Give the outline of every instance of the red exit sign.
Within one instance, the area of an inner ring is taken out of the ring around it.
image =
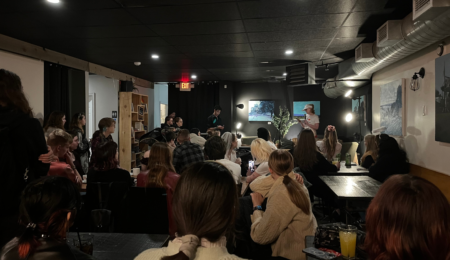
[[[179,91],[191,91],[192,88],[194,88],[194,84],[187,82],[181,82],[175,86],[181,90]]]

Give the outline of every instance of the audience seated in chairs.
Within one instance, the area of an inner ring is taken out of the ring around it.
[[[232,260],[241,258],[229,254],[226,247],[227,239],[233,239],[234,223],[238,206],[236,186],[235,182],[228,169],[220,164],[213,162],[199,162],[192,165],[183,172],[174,193],[173,204],[173,210],[175,221],[178,227],[177,236],[173,241],[170,241],[168,247],[146,250],[139,255],[134,259],[139,260],[153,259],[176,260],[196,259],[200,260],[223,259]]]
[[[86,259],[93,259],[92,257],[85,254],[70,245],[66,240],[66,232],[73,223],[81,205],[81,200],[79,191],[75,185],[68,178],[54,176],[39,179],[29,184],[24,190],[20,207],[20,223],[25,230],[22,235],[11,240],[1,251],[0,256],[1,260],[36,259],[61,260]]]
[[[119,167],[118,154],[118,147],[115,142],[111,141],[99,145],[94,153],[96,160],[92,167],[88,173],[87,183],[100,182],[108,183],[111,182],[120,182],[127,183],[131,186],[133,183],[129,172]]]
[[[237,137],[236,135],[229,132],[225,132],[221,137],[224,142],[225,142],[226,146],[226,153],[224,157],[224,159],[226,159],[232,162],[240,165],[241,163],[241,159],[236,157],[236,153],[235,149],[237,148],[238,144]]]
[[[221,138],[217,136],[213,136],[206,141],[204,150],[205,156],[205,160],[213,160],[223,165],[228,169],[229,169],[233,176],[235,180],[236,184],[239,184],[241,179],[241,168],[238,164],[223,158],[225,157],[226,151],[226,144]]]
[[[367,169],[374,164],[377,159],[378,155],[378,149],[375,135],[367,134],[364,139],[364,143],[366,148],[366,150],[361,159],[361,166]]]
[[[365,249],[370,259],[376,260],[387,259],[391,260],[395,259],[422,260],[429,259],[450,260],[450,206],[448,201],[440,190],[430,182],[421,178],[409,175],[393,175],[381,187],[367,210],[366,223]]]
[[[192,128],[190,131],[190,135],[191,143],[198,144],[203,150],[206,140],[206,139],[201,136],[201,133],[199,129],[197,128]]]
[[[274,143],[272,142],[270,132],[265,128],[262,127],[257,129],[257,134],[258,138],[261,138],[265,140],[270,146],[273,150],[277,150],[278,149]]]
[[[187,167],[193,163],[198,162],[204,161],[204,155],[202,150],[200,146],[196,144],[191,143],[190,140],[189,131],[183,128],[178,135],[177,140],[180,145],[175,148],[173,152],[173,164],[175,168],[176,172],[182,172],[183,167]]]
[[[140,173],[137,177],[137,187],[154,187],[165,188],[167,193],[167,205],[169,220],[169,232],[171,237],[175,236],[176,229],[173,218],[172,213],[172,200],[174,191],[180,176],[176,173],[172,163],[172,155],[168,145],[165,143],[155,143],[152,147],[152,151],[148,160],[147,170]]]
[[[252,217],[251,236],[254,242],[261,244],[271,244],[272,252],[272,256],[277,257],[282,257],[286,259],[297,259],[302,260],[306,259],[305,254],[301,252],[305,247],[305,236],[314,235],[317,227],[317,223],[312,211],[311,205],[307,189],[295,181],[295,177],[293,171],[294,165],[292,156],[289,152],[279,150],[273,152],[270,156],[268,164],[271,177],[275,180],[273,185],[268,194],[267,206],[264,212],[261,207],[264,197],[260,194],[256,192],[251,194],[254,209]]]
[[[249,169],[247,173],[246,183],[250,183],[257,178],[261,176],[267,175],[269,174],[268,161],[269,157],[273,150],[270,146],[265,140],[261,138],[256,138],[258,139],[253,140],[251,144],[251,153],[255,161],[255,171],[253,172]]]
[[[50,114],[44,127],[45,137],[48,138],[50,133],[57,129],[65,130],[64,126],[66,122],[66,118],[64,113],[60,111],[55,111]]]
[[[112,135],[115,131],[116,123],[114,119],[110,118],[102,118],[99,122],[98,124],[99,130],[95,131],[93,135],[91,141],[91,147],[92,155],[89,164],[89,168],[93,168],[92,167],[95,163],[96,158],[95,155],[95,151],[99,145],[104,143],[106,142],[113,141]]]
[[[73,162],[74,158],[70,152],[69,153],[69,148],[72,143],[72,136],[68,133],[61,129],[57,129],[50,133],[48,138],[47,143],[51,148],[54,155],[58,157],[58,161],[51,162],[49,170],[47,176],[62,176],[67,178],[80,187],[82,179],[77,170]]]
[[[324,137],[321,141],[317,141],[316,144],[319,150],[328,161],[332,161],[333,158],[337,156],[337,154],[340,154],[342,149],[342,145],[338,140],[337,132],[335,126],[329,125],[325,128]]]
[[[380,134],[380,143],[377,160],[374,165],[369,168],[369,176],[381,182],[383,182],[390,176],[394,174],[402,174],[409,173],[409,164],[407,156],[405,151],[400,148],[397,142],[394,138],[384,134]]]

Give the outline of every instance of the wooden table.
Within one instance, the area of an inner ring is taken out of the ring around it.
[[[93,255],[95,259],[101,260],[120,259],[133,259],[142,252],[148,249],[155,248],[161,248],[169,238],[169,235],[155,234],[138,234],[106,233],[91,233],[94,237],[94,251]],[[77,235],[74,231],[67,234],[67,239],[70,245],[73,245],[73,238],[77,239]],[[83,235],[88,233],[79,233]]]
[[[341,161],[341,166],[339,171],[337,172],[330,172],[326,175],[337,176],[366,176],[369,174],[369,170],[363,167],[355,165],[354,164],[350,167],[345,166],[345,161]]]

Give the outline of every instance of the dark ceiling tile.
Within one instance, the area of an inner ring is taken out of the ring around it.
[[[323,39],[321,40],[309,40],[299,41],[279,42],[257,43],[251,43],[252,48],[254,51],[275,50],[281,50],[282,55],[284,55],[284,51],[289,49],[294,51],[294,53],[300,52],[304,52],[308,50],[319,49],[323,47],[327,47],[332,39]]]
[[[291,17],[280,18],[262,19],[254,19],[244,20],[245,26],[248,32],[269,31],[281,31],[298,30],[302,30],[306,28],[332,28],[339,27],[342,23],[347,15],[348,14],[329,14],[327,15],[314,15]]]
[[[249,41],[252,42],[268,42],[289,41],[311,40],[313,39],[324,39],[333,38],[335,34],[337,29],[333,28],[305,28],[304,30],[290,31],[265,32],[252,33],[248,33]]]
[[[16,28],[8,27],[0,27],[0,33],[14,38],[29,42],[35,39],[40,39],[44,40],[47,39],[51,39],[70,38],[71,36],[68,31],[63,28],[47,28],[43,27],[33,28],[26,28],[20,27]]]
[[[173,45],[203,45],[226,44],[231,44],[246,43],[248,42],[247,37],[245,33],[241,33],[237,34],[225,34],[203,35],[197,35],[181,36],[183,37],[177,36],[167,36],[163,37],[167,42]]]
[[[183,35],[206,34],[213,34],[234,33],[238,33],[245,32],[244,26],[241,20],[235,21],[226,21],[204,22],[191,23],[169,24],[158,24],[150,25],[151,29],[160,35]]]
[[[36,13],[26,13],[26,15],[50,26],[118,26],[122,26],[135,24],[139,24],[139,22],[123,9],[104,9],[102,10],[71,10],[58,12]]]
[[[339,29],[339,33],[335,36],[338,38],[354,38],[358,37],[358,33],[360,28],[359,26],[355,26],[353,27],[342,27]]]
[[[188,56],[193,58],[200,57],[207,57],[211,58],[220,57],[241,57],[248,58],[253,57],[253,53],[251,52],[209,52],[207,53],[184,53]]]
[[[337,56],[343,58],[348,58],[354,55],[354,49],[365,39],[363,38],[342,38],[338,39],[334,39],[327,50],[326,51],[324,55],[324,58],[330,58]]]
[[[187,22],[226,20],[236,20],[241,19],[236,3],[217,3],[215,4],[189,5],[169,6],[146,8],[135,8],[129,9],[131,14],[145,24],[153,24]]]
[[[100,47],[130,48],[145,47],[162,46],[166,46],[168,45],[162,38],[158,37],[137,37],[135,38],[112,38],[90,39],[85,39],[90,43]]]
[[[386,3],[389,1],[387,0],[358,0],[354,10],[355,12],[368,11],[380,11],[385,9]],[[412,1],[411,4],[412,6]]]
[[[0,10],[8,8],[15,10],[23,12],[58,12],[70,10],[77,10],[100,9],[104,9],[117,8],[121,7],[114,1],[110,0],[68,0],[70,1],[64,0],[60,1],[60,3],[54,4],[48,2],[44,0],[15,0],[11,1],[0,1]]]
[[[251,48],[249,44],[228,44],[226,45],[194,45],[180,46],[176,46],[176,48],[182,52],[189,53],[197,53],[216,52],[240,52],[247,51],[245,52],[251,51]]]
[[[371,12],[355,12],[351,14],[350,15],[349,17],[343,26],[358,26],[362,25],[368,20],[370,16],[375,15]]]
[[[152,1],[146,0],[116,0],[120,3],[125,7],[128,8],[154,7],[157,6],[179,5],[184,5],[199,4],[204,3],[211,4],[209,3],[230,2],[234,2],[237,0],[150,0]]]
[[[279,0],[275,1],[271,0],[263,0],[261,1],[244,1],[239,3],[239,5],[243,19],[254,18],[282,17],[289,16],[295,16],[330,13],[343,13],[350,12],[356,0],[347,0],[343,1],[327,0],[300,1],[284,0]],[[371,0],[376,1],[378,0]]]
[[[45,25],[38,20],[25,14],[19,13],[7,13],[9,14],[4,14],[0,15],[0,27],[17,28],[22,28],[22,30],[28,30],[24,28],[42,27]]]
[[[143,25],[128,25],[126,26],[106,26],[84,27],[70,27],[65,30],[69,31],[74,37],[81,38],[108,38],[133,37],[137,37],[156,36],[156,34],[147,27]]]

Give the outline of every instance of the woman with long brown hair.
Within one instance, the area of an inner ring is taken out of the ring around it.
[[[317,141],[316,144],[319,150],[325,157],[328,161],[332,161],[332,159],[337,156],[336,155],[340,153],[342,148],[342,144],[339,143],[338,140],[337,132],[335,126],[329,125],[325,128],[324,137],[321,141]]]
[[[440,190],[430,182],[424,179],[410,175],[393,175],[381,187],[367,210],[366,223],[365,249],[371,260],[450,260],[450,206],[448,201]]]
[[[220,259],[235,260],[242,259],[234,255],[228,254],[226,246],[227,242],[227,238],[233,238],[234,223],[238,206],[236,184],[228,169],[219,163],[213,162],[197,162],[186,169],[182,174],[174,193],[173,204],[173,208],[174,218],[178,228],[177,233],[177,238],[169,242],[168,247],[157,249],[150,249],[143,252],[134,259],[139,260],[154,259],[173,260],[187,260],[191,259],[202,260]]]
[[[51,160],[53,160],[53,154],[47,147],[42,127],[38,119],[33,118],[32,108],[30,107],[23,91],[21,80],[15,73],[0,68],[0,138],[1,142],[0,157],[0,171],[2,174],[2,180],[0,184],[0,247],[16,235],[16,232],[19,227],[17,222],[20,200],[20,196],[27,183],[42,176],[46,175],[49,169]]]
[[[367,169],[374,164],[378,156],[378,148],[376,140],[376,136],[369,134],[367,135],[366,135],[364,139],[364,143],[366,148],[366,150],[361,159],[361,166]]]
[[[53,111],[49,116],[46,123],[44,128],[45,136],[47,139],[49,135],[52,132],[57,129],[65,130],[64,126],[66,121],[66,118],[64,112],[58,111]]]
[[[176,227],[174,224],[172,212],[172,199],[174,191],[180,177],[176,172],[172,163],[172,153],[167,143],[154,143],[151,148],[148,160],[147,170],[141,172],[137,177],[137,187],[152,187],[165,188],[167,193],[167,202],[169,217],[169,233],[172,237],[175,235]]]
[[[83,169],[83,172],[87,173],[89,168],[90,146],[90,144],[86,137],[86,134],[84,130],[84,126],[86,125],[86,117],[84,113],[80,112],[73,115],[69,128],[72,133],[73,131],[77,135],[79,142],[78,146],[73,152],[75,156],[79,161]]]
[[[262,195],[258,193],[251,193],[254,210],[252,219],[251,234],[253,241],[260,244],[271,244],[272,252],[272,257],[282,257],[287,259],[300,260],[306,259],[306,255],[302,251],[305,246],[305,236],[314,235],[317,227],[317,223],[312,210],[308,192],[305,186],[298,183],[295,179],[293,171],[294,164],[292,155],[286,151],[278,150],[271,153],[269,160],[269,169],[272,177],[275,181],[268,195],[266,210],[263,212],[261,206],[264,199]]]

